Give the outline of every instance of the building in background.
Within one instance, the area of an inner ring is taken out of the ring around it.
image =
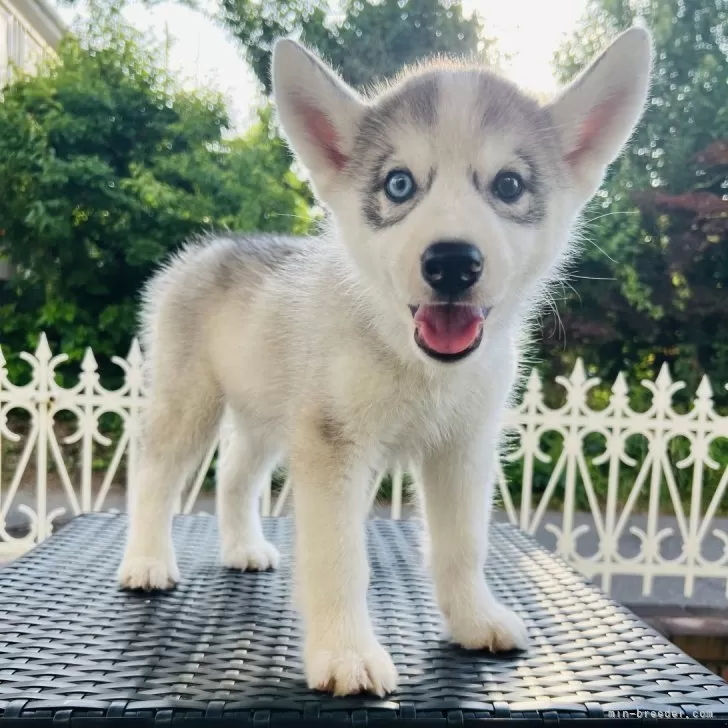
[[[41,60],[49,54],[53,54],[67,28],[60,16],[47,0],[0,0],[0,90],[8,83],[16,69],[28,72],[33,72]],[[0,258],[0,281],[7,279],[10,272],[8,264]]]
[[[10,78],[14,68],[32,72],[47,53],[54,53],[66,29],[61,17],[47,0],[0,0],[0,87],[4,86]]]

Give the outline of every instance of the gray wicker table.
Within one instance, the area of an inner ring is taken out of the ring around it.
[[[400,688],[386,700],[369,697],[335,698],[308,690],[302,678],[299,622],[290,604],[292,521],[272,518],[265,522],[266,533],[283,551],[282,567],[276,572],[239,574],[218,565],[216,520],[203,516],[181,516],[175,520],[174,535],[184,581],[171,593],[153,595],[119,592],[114,575],[121,555],[126,521],[125,516],[98,514],[79,517],[26,556],[0,570],[0,723],[17,726],[218,724],[248,726],[309,725],[468,725],[483,721],[516,725],[612,723],[615,716],[640,722],[711,723],[728,728],[728,685],[685,655],[626,610],[610,601],[571,569],[512,526],[494,526],[489,575],[495,591],[526,620],[534,644],[528,652],[499,656],[464,651],[447,644],[415,542],[417,522],[370,521],[369,548],[373,574],[369,598],[376,629],[400,672]]]

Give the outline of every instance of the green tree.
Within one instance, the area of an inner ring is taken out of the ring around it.
[[[103,357],[124,353],[135,330],[139,289],[159,262],[191,235],[216,228],[304,233],[308,226],[311,200],[308,188],[293,175],[287,147],[274,130],[269,109],[262,109],[258,120],[242,138],[227,140],[228,117],[222,99],[213,93],[181,91],[162,69],[156,49],[119,20],[118,13],[95,11],[85,32],[63,42],[58,60],[43,67],[37,76],[21,78],[5,89],[0,112],[0,257],[8,259],[16,271],[10,281],[0,284],[0,339],[6,350],[19,351],[33,346],[41,329],[48,333],[52,346],[78,360],[89,345]]]
[[[728,38],[728,1],[718,0],[591,0],[583,23],[557,57],[557,67],[563,81],[569,81],[606,43],[608,38],[641,18],[653,31],[656,53],[653,85],[645,116],[626,154],[611,168],[603,189],[587,213],[582,255],[572,282],[575,290],[567,290],[559,307],[566,335],[566,346],[555,336],[546,339],[542,352],[552,370],[568,369],[577,355],[597,366],[600,375],[610,381],[619,369],[632,370],[637,378],[653,376],[665,360],[693,386],[704,371],[717,383],[728,381],[728,346],[722,333],[728,330],[728,308],[725,304],[725,292],[728,287],[728,160],[721,141],[728,139]],[[547,332],[559,328],[554,321],[547,323]]]
[[[356,86],[363,86],[392,76],[404,66],[433,55],[444,54],[484,57],[491,44],[481,38],[482,28],[476,16],[465,17],[459,2],[446,0],[347,0],[343,6],[343,17],[336,23],[330,23],[330,6],[325,2],[316,3],[303,0],[221,0],[221,20],[240,42],[256,75],[268,94],[270,90],[269,68],[272,45],[277,37],[296,35],[326,57],[340,71],[347,82]]]

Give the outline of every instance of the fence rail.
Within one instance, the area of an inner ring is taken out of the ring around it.
[[[529,533],[550,533],[555,551],[609,592],[614,576],[635,575],[641,578],[643,594],[651,594],[656,577],[680,577],[686,597],[692,596],[698,578],[718,579],[728,591],[728,534],[719,515],[728,503],[728,418],[716,413],[710,381],[704,377],[689,407],[677,407],[674,398],[685,385],[672,379],[666,366],[656,379],[630,391],[624,374],[620,374],[608,392],[601,391],[601,403],[594,402],[599,380],[588,377],[580,360],[570,376],[556,379],[564,394],[562,405],[548,406],[537,370],[531,373],[518,406],[509,411],[506,422],[514,434],[499,471],[498,490],[506,517]],[[56,372],[68,357],[52,353],[43,334],[35,353],[19,353],[31,370],[28,383],[12,383],[0,349],[0,559],[15,557],[48,537],[60,517],[124,506],[124,489],[131,487],[139,442],[139,420],[145,397],[142,352],[135,340],[127,356],[112,359],[123,375],[123,384],[115,390],[102,386],[93,352],[87,350],[74,386],[60,386]],[[177,507],[183,513],[197,512],[205,499],[207,477],[219,443],[215,443]],[[279,515],[290,497],[290,481],[266,491],[261,504],[264,514]],[[390,514],[399,519],[406,499],[402,466],[393,468]],[[644,395],[645,407],[634,409],[629,398],[636,393]],[[375,498],[382,478],[372,492]]]

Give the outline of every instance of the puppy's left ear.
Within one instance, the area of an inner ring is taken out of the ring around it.
[[[564,158],[586,200],[594,194],[600,185],[607,166],[614,161],[632,134],[642,114],[648,95],[651,74],[652,54],[651,36],[647,30],[635,26],[624,32],[548,107],[554,124],[561,137]]]
[[[311,174],[314,185],[325,201],[327,191],[336,181],[339,174],[349,163],[358,121],[366,106],[357,93],[350,87],[328,66],[298,43],[289,39],[279,39],[274,46],[272,68],[273,91],[281,124],[293,150]]]

